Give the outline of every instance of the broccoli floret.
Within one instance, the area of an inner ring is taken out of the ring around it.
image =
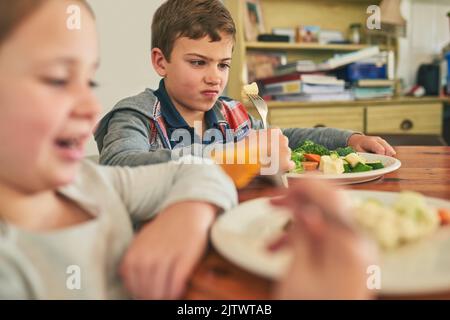
[[[382,162],[380,161],[374,161],[376,162],[367,163],[365,164],[371,167],[375,170],[377,169],[381,169],[385,167],[384,166]]]
[[[353,169],[352,172],[364,172],[373,170],[372,167],[369,166],[362,163],[358,163]]]
[[[351,173],[352,171],[351,167],[348,163],[344,163],[344,173]]]
[[[356,151],[351,147],[347,147],[343,148],[337,148],[335,151],[340,155],[338,156],[344,157],[351,153],[355,153]]]
[[[295,173],[299,173],[303,172],[303,167],[302,162],[305,161],[304,154],[303,152],[299,152],[293,151],[291,155],[291,160],[295,163],[296,167],[293,171]]]
[[[293,160],[295,163],[299,162],[303,162],[305,161],[304,154],[303,152],[293,151],[291,155],[292,162]]]
[[[330,157],[333,159],[337,159],[341,156],[335,151],[331,151],[330,153]]]
[[[294,173],[303,173],[304,171],[304,169],[302,163],[297,164],[299,165],[296,164],[296,168],[293,170],[291,171]]]
[[[294,150],[296,152],[300,152],[312,154],[316,154],[321,156],[330,154],[330,152],[328,149],[321,145],[317,144],[310,140],[306,140],[301,146]]]

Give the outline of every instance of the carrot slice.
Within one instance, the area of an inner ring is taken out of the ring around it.
[[[308,159],[306,160],[320,163],[321,159],[321,156],[316,154],[304,154],[305,159]]]
[[[318,162],[306,161],[308,162],[302,162],[303,167],[305,171],[312,171],[316,170],[319,164]]]
[[[439,208],[441,209],[438,209],[439,218],[440,218],[441,225],[445,225],[450,224],[450,209],[443,208]]]

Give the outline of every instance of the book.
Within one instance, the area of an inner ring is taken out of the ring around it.
[[[274,83],[284,82],[289,81],[298,80],[302,80],[308,77],[313,75],[315,76],[326,75],[323,73],[315,73],[307,74],[300,72],[293,72],[288,74],[282,75],[276,75],[269,77],[263,78],[258,80],[261,84],[266,85]]]
[[[324,93],[322,94],[333,93],[341,93],[345,91],[345,84],[343,83],[340,85],[329,85],[311,84],[303,83],[302,88],[302,92],[306,93],[307,94],[319,94]]]
[[[301,79],[303,83],[316,85],[329,85],[344,86],[346,81],[338,79],[334,76],[321,75],[315,74],[304,74]]]
[[[377,46],[373,46],[366,48],[360,50],[349,53],[336,56],[325,61],[321,63],[317,64],[312,61],[308,60],[301,60],[285,64],[281,64],[276,67],[273,72],[273,76],[280,76],[289,74],[297,72],[300,73],[308,73],[323,72],[333,70],[343,66],[365,59],[378,55],[381,52]]]
[[[275,83],[269,84],[264,86],[264,95],[288,94],[301,93],[302,91],[302,81],[298,80],[292,80],[294,81],[290,81]]]
[[[357,51],[345,54],[335,56],[335,57],[331,58],[324,62],[318,65],[318,70],[330,70],[364,59],[369,58],[380,53],[379,47],[375,46],[365,48]]]
[[[298,80],[282,81],[271,83],[264,85],[264,91],[263,89],[265,95],[283,94],[289,94],[305,92],[306,93],[331,93],[342,92],[345,87],[345,83],[343,80],[339,80],[335,77],[331,76],[319,75],[306,75],[302,74],[304,75],[296,76]]]
[[[342,101],[350,101],[354,100],[353,92],[347,90],[339,93],[315,94],[303,94],[305,93],[286,95],[277,95],[273,96],[274,101],[295,102],[311,102]]]
[[[374,64],[379,66],[384,65],[388,63],[388,52],[386,51],[380,51],[380,53],[371,57],[365,58],[360,60],[359,59],[357,63],[370,64],[368,63]]]
[[[317,66],[313,61],[307,60],[301,60],[297,61],[277,66],[277,67],[274,71],[274,75],[277,76],[284,75],[297,72],[304,73],[314,72],[318,71],[318,67]]]
[[[383,79],[360,79],[362,80],[358,80],[356,84],[359,87],[393,87],[395,84],[395,80]]]
[[[394,91],[392,87],[381,87],[363,88],[355,87],[357,88],[353,88],[353,93],[356,99],[359,100],[371,99],[388,98],[393,96],[394,92]]]

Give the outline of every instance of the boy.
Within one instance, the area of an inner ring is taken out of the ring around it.
[[[119,102],[101,121],[95,135],[102,164],[135,166],[170,161],[173,150],[181,146],[222,142],[245,142],[252,130],[262,130],[262,124],[250,116],[241,103],[224,97],[220,97],[227,83],[236,30],[231,16],[220,0],[168,0],[155,13],[152,25],[152,62],[155,69],[162,78],[158,90],[147,89],[136,96],[127,98]],[[295,148],[305,140],[310,139],[331,149],[349,145],[359,151],[367,151],[390,155],[396,154],[387,142],[378,137],[370,137],[350,131],[327,128],[317,128],[303,129],[297,128],[269,131],[279,142],[274,154],[278,156],[280,172],[292,169],[292,163],[289,158],[291,148]],[[287,144],[282,133],[290,140]]]

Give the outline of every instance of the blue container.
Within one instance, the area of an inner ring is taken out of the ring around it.
[[[351,82],[355,82],[361,79],[387,79],[387,70],[386,65],[378,66],[373,63],[354,63],[347,66],[346,71],[345,80]]]
[[[450,78],[450,51],[446,53],[445,57],[447,61],[447,79]]]
[[[449,95],[450,95],[450,51],[446,53],[445,57],[447,61],[447,77],[446,90],[446,94]]]

